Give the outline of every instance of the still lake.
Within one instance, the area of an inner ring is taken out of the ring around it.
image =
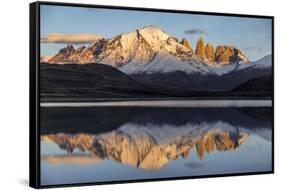
[[[107,106],[63,107],[41,106],[41,126],[40,130],[41,136],[41,185],[48,185],[112,181],[190,176],[272,171],[272,106],[259,106],[257,107],[250,106],[228,107],[199,107],[201,108],[173,106],[163,107],[151,106]]]

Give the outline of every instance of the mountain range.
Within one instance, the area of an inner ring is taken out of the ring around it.
[[[65,96],[67,91],[76,91],[83,95],[88,94],[100,94],[100,97],[112,91],[111,97],[128,97],[129,94],[139,97],[148,96],[156,97],[167,96],[194,96],[194,92],[203,94],[211,91],[219,93],[224,92],[221,96],[228,95],[240,96],[239,86],[245,83],[250,84],[249,81],[257,79],[253,86],[248,85],[248,91],[243,90],[243,96],[254,96],[267,97],[271,96],[271,89],[262,87],[266,84],[271,86],[271,66],[272,60],[271,55],[266,56],[260,60],[251,63],[246,56],[241,50],[234,46],[222,45],[215,47],[208,42],[205,46],[204,38],[199,38],[195,49],[192,49],[189,43],[185,38],[180,41],[175,37],[168,34],[156,26],[147,26],[128,33],[123,33],[108,39],[102,38],[87,47],[83,46],[76,49],[71,45],[68,45],[59,51],[56,55],[47,57],[41,57],[41,71],[43,87],[42,93],[46,95],[61,94]],[[88,83],[88,89],[99,88],[98,93],[88,90],[79,89],[80,84],[85,89]],[[70,78],[77,80],[67,88],[63,87],[65,83],[69,83]],[[126,85],[119,83],[120,77],[127,78]],[[87,72],[87,76],[79,76]],[[62,74],[59,76],[54,76],[58,73]],[[258,80],[262,76],[264,80]],[[60,89],[59,93],[54,89]],[[49,92],[54,90],[53,94]],[[65,80],[62,79],[64,74]],[[75,96],[79,97],[79,93]],[[44,73],[48,70],[49,73]]]
[[[221,65],[235,63],[248,63],[248,59],[241,50],[233,46],[220,45],[215,48],[209,42],[206,46],[203,37],[198,39],[195,52],[190,46],[188,41],[184,38],[180,41],[175,37],[171,36],[156,26],[146,26],[135,31],[121,34],[108,39],[102,38],[87,47],[82,46],[76,49],[71,44],[62,49],[54,56],[42,57],[42,61],[61,64],[70,63],[77,63],[81,64],[86,63],[103,63],[118,67],[125,65],[130,62],[138,63],[142,64],[151,62],[156,56],[169,56],[179,61],[188,63],[192,62],[203,63],[210,65]]]

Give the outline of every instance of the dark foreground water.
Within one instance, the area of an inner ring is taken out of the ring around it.
[[[150,107],[41,107],[41,185],[48,185],[95,182],[174,177],[253,172],[272,171],[272,112],[271,107],[231,108],[192,108],[168,107],[164,108]]]

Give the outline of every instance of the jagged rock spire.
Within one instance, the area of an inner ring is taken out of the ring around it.
[[[196,55],[202,59],[205,59],[205,46],[204,39],[201,37],[200,37],[197,42],[195,53]]]
[[[213,45],[212,45],[209,43],[208,43],[205,48],[205,54],[206,58],[208,61],[208,62],[212,64],[215,63],[215,51]]]
[[[215,52],[215,61],[218,63],[222,64],[237,63],[241,62],[243,63],[247,63],[249,62],[245,55],[244,55],[242,51],[232,46],[218,45]]]
[[[184,37],[180,43],[187,48],[193,51],[190,45],[189,44],[189,43]]]

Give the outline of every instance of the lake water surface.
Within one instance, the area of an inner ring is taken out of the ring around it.
[[[44,185],[112,181],[176,177],[253,172],[272,171],[272,107],[250,107],[214,108],[170,107],[144,107],[124,106],[88,107],[41,107],[41,184]]]

